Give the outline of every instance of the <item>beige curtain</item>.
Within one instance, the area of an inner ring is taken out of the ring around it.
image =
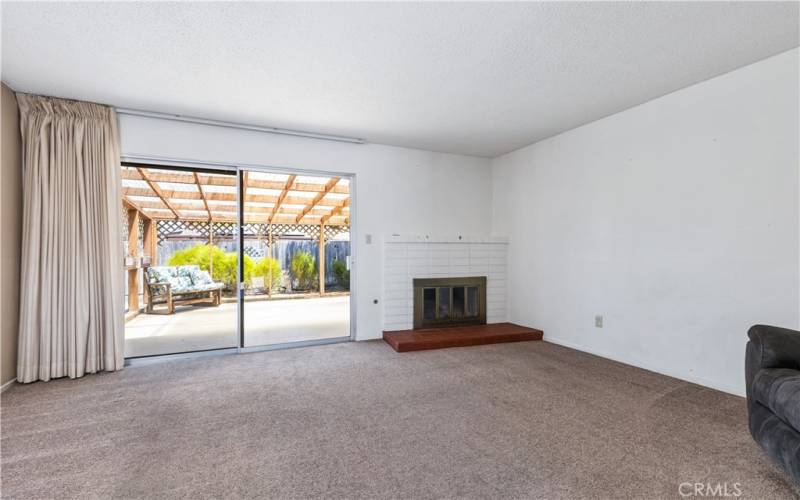
[[[114,109],[100,105],[17,93],[23,148],[23,218],[18,380],[23,383],[67,376],[73,378],[100,371],[114,371],[122,368],[124,360],[122,224],[120,198],[120,154],[117,118]]]

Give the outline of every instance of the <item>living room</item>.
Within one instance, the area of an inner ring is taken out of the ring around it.
[[[800,113],[800,2],[531,3],[46,3],[2,2],[2,211],[1,496],[11,498],[335,498],[675,498],[690,497],[795,498],[800,492]]]

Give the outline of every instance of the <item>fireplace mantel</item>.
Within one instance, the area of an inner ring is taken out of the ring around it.
[[[507,281],[507,264],[508,242],[502,238],[456,237],[424,239],[426,235],[394,235],[383,239],[383,330],[411,330],[414,326],[413,300],[414,296],[413,280],[424,278],[486,277],[485,321],[489,323],[508,322]]]

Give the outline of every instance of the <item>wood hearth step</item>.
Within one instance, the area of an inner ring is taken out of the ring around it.
[[[404,352],[455,347],[474,346],[498,343],[543,340],[543,331],[510,323],[496,323],[494,324],[434,328],[414,330],[388,331],[383,331],[383,339],[398,352]]]

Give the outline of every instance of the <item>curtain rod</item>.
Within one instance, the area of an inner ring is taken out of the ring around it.
[[[287,129],[247,124],[243,124],[232,122],[179,115],[122,108],[116,108],[117,113],[132,116],[140,116],[168,120],[191,123],[238,129],[283,135],[356,144],[364,144],[366,139],[309,132]]]

